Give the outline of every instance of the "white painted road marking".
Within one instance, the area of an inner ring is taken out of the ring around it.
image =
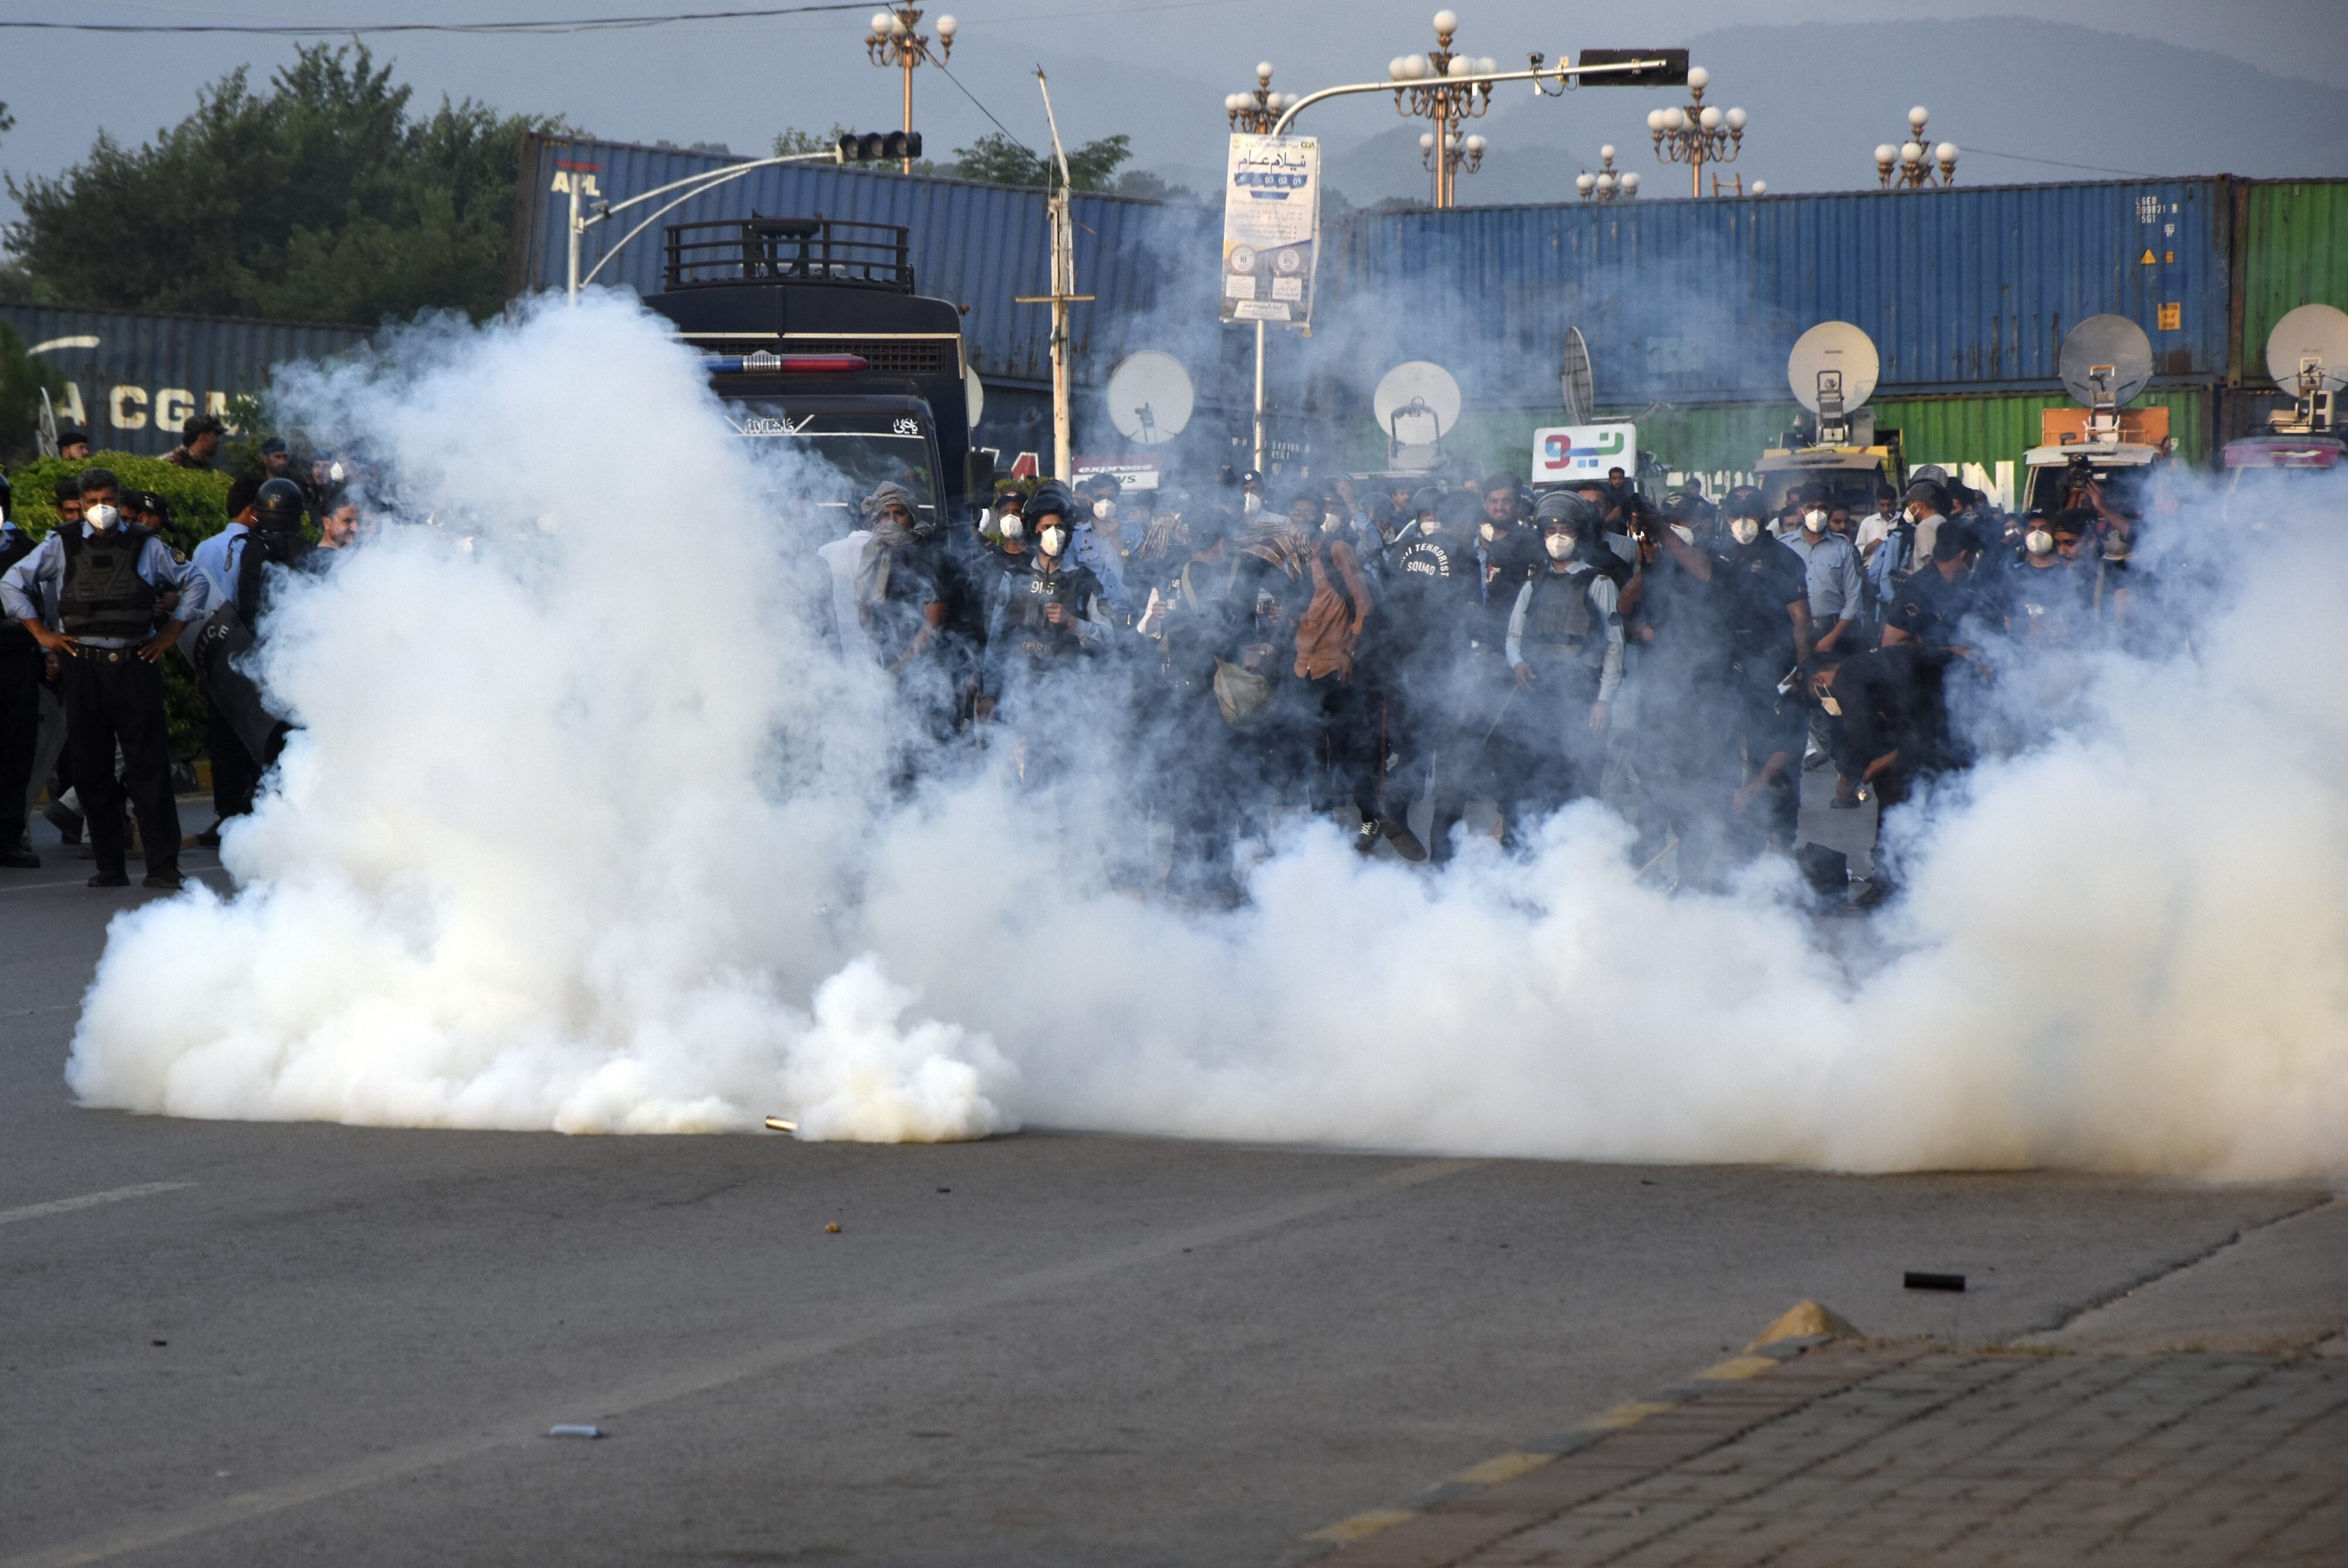
[[[192,1187],[192,1181],[160,1181],[145,1183],[8,1210],[0,1210],[0,1225],[69,1212],[96,1206],[146,1197]]]

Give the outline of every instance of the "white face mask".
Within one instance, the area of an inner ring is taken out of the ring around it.
[[[2036,555],[2044,555],[2054,552],[2054,543],[2051,531],[2042,529],[2033,529],[2025,534],[2024,542],[2028,552]]]
[[[1440,518],[1431,514],[1418,518],[1417,524],[1422,535],[1434,535],[1442,531],[1442,525]]]
[[[102,532],[112,530],[118,520],[118,511],[112,506],[101,503],[85,508],[84,519],[92,530]]]
[[[1684,524],[1674,523],[1670,525],[1671,531],[1675,534],[1684,544],[1693,546],[1694,542],[1694,535],[1692,528]]]
[[[1001,537],[1011,540],[1020,539],[1025,533],[1024,519],[1019,513],[1004,513],[999,521],[998,531]]]
[[[1756,518],[1741,517],[1732,520],[1730,526],[1731,534],[1736,542],[1742,545],[1750,545],[1758,539],[1762,526]]]
[[[1107,499],[1097,499],[1093,503],[1092,515],[1096,520],[1107,521],[1113,517],[1115,510],[1114,502]]]
[[[1551,532],[1544,538],[1544,547],[1551,560],[1563,560],[1571,555],[1576,542],[1573,534]]]
[[[1828,513],[1821,510],[1812,509],[1804,514],[1804,525],[1807,531],[1812,533],[1819,533],[1825,530],[1828,520]]]
[[[1498,525],[1487,520],[1480,526],[1481,537],[1488,542],[1495,542],[1498,536],[1499,531]]]
[[[1044,553],[1056,557],[1061,553],[1066,541],[1067,533],[1064,528],[1055,525],[1043,528],[1038,533],[1037,542]]]
[[[1262,510],[1262,500],[1261,495],[1254,492],[1248,492],[1244,497],[1242,505],[1243,514],[1249,516],[1254,516]]]

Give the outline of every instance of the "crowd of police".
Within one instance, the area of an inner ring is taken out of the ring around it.
[[[1800,841],[1804,772],[1833,768],[1832,809],[1895,808],[1969,759],[1972,728],[1950,718],[1962,691],[2112,640],[2137,646],[2164,634],[2150,580],[2132,562],[2142,499],[2081,480],[2049,511],[2014,517],[1934,469],[1858,515],[1820,483],[1796,483],[1773,505],[1750,486],[1711,500],[1697,481],[1653,499],[1616,472],[1539,494],[1510,475],[1375,477],[1300,484],[1271,503],[1260,475],[1225,470],[1205,482],[1126,491],[1111,478],[1000,489],[973,525],[942,524],[908,488],[886,482],[862,500],[862,527],[820,548],[830,600],[819,618],[848,654],[885,669],[915,719],[900,780],[913,783],[958,745],[1008,746],[1020,778],[1045,784],[1065,775],[1077,753],[1115,759],[1168,851],[1157,863],[1178,894],[1226,903],[1244,898],[1234,851],[1300,809],[1345,817],[1361,851],[1440,862],[1455,853],[1474,803],[1504,849],[1560,806],[1598,797],[1633,824],[1636,859],[1686,886],[1716,886],[1765,851],[1797,854],[1822,897],[1865,908],[1893,885],[1883,853],[1852,895],[1839,854]],[[216,823],[243,813],[286,733],[239,664],[271,592],[268,567],[323,571],[359,533],[359,500],[334,461],[300,465],[273,439],[230,489],[231,523],[183,560],[163,541],[169,505],[91,466],[57,487],[59,525],[37,544],[8,520],[0,551],[0,866],[35,866],[26,816],[43,789],[68,842],[88,834],[98,887],[124,885],[134,830],[149,887],[178,887],[179,825],[160,664],[182,642],[202,677]],[[170,460],[206,468],[221,432],[200,416]]]
[[[1885,853],[1854,883],[1840,854],[1801,841],[1803,773],[1833,768],[1832,809],[1896,808],[1970,758],[1964,727],[1950,717],[1962,688],[2115,640],[2157,634],[2148,578],[2130,565],[2142,499],[2079,480],[2059,507],[2017,518],[1935,469],[1856,516],[1820,483],[1795,483],[1775,505],[1749,486],[1710,499],[1699,481],[1652,499],[1622,474],[1538,494],[1512,476],[1338,479],[1268,499],[1259,475],[1227,471],[1202,484],[1126,491],[1111,478],[1001,490],[973,529],[925,525],[911,493],[888,484],[865,500],[865,529],[825,549],[842,642],[887,669],[932,738],[1011,745],[1022,777],[1049,781],[1079,747],[1116,759],[1174,846],[1162,872],[1181,895],[1230,903],[1244,897],[1232,850],[1291,810],[1357,816],[1356,849],[1440,862],[1455,852],[1471,803],[1490,802],[1489,831],[1507,848],[1556,807],[1596,796],[1636,827],[1636,859],[1686,886],[1716,886],[1762,852],[1796,853],[1822,900],[1854,909],[1881,902],[1894,883]],[[1408,822],[1418,801],[1428,807],[1424,838]]]
[[[256,467],[230,481],[227,526],[184,558],[165,541],[171,510],[162,495],[126,488],[108,468],[88,466],[56,485],[57,526],[36,543],[15,521],[9,481],[0,476],[0,868],[37,868],[27,829],[30,811],[46,790],[48,817],[69,845],[87,839],[96,888],[128,885],[128,853],[135,837],[148,888],[178,889],[182,837],[170,749],[162,659],[181,645],[203,677],[216,822],[194,841],[216,848],[220,822],[251,809],[252,793],[285,734],[233,657],[249,646],[272,587],[264,567],[321,571],[359,535],[360,500],[334,459],[299,466],[282,439],[259,444]],[[210,469],[225,432],[217,418],[194,416],[166,460],[184,469]],[[60,431],[59,456],[88,459],[87,431]]]

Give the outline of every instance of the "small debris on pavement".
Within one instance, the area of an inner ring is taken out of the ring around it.
[[[558,1424],[550,1428],[546,1435],[550,1438],[569,1439],[599,1439],[605,1435],[597,1426],[581,1424]]]
[[[825,1228],[826,1233],[830,1234],[841,1233],[842,1226],[837,1222],[828,1223]]]
[[[1961,1293],[1966,1291],[1966,1276],[1961,1274],[1906,1271],[1903,1275],[1903,1284],[1905,1289],[1953,1292]]]
[[[798,1129],[798,1123],[779,1117],[769,1116],[765,1119],[764,1124],[767,1130],[795,1134]]]

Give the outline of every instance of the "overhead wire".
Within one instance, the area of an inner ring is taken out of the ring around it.
[[[818,3],[772,7],[615,16],[482,22],[424,22],[301,24],[222,23],[108,23],[38,19],[0,18],[0,29],[69,31],[107,34],[218,34],[267,36],[338,36],[419,33],[533,35],[626,30],[683,23],[767,18],[808,14],[862,10],[868,0],[821,0]]]

